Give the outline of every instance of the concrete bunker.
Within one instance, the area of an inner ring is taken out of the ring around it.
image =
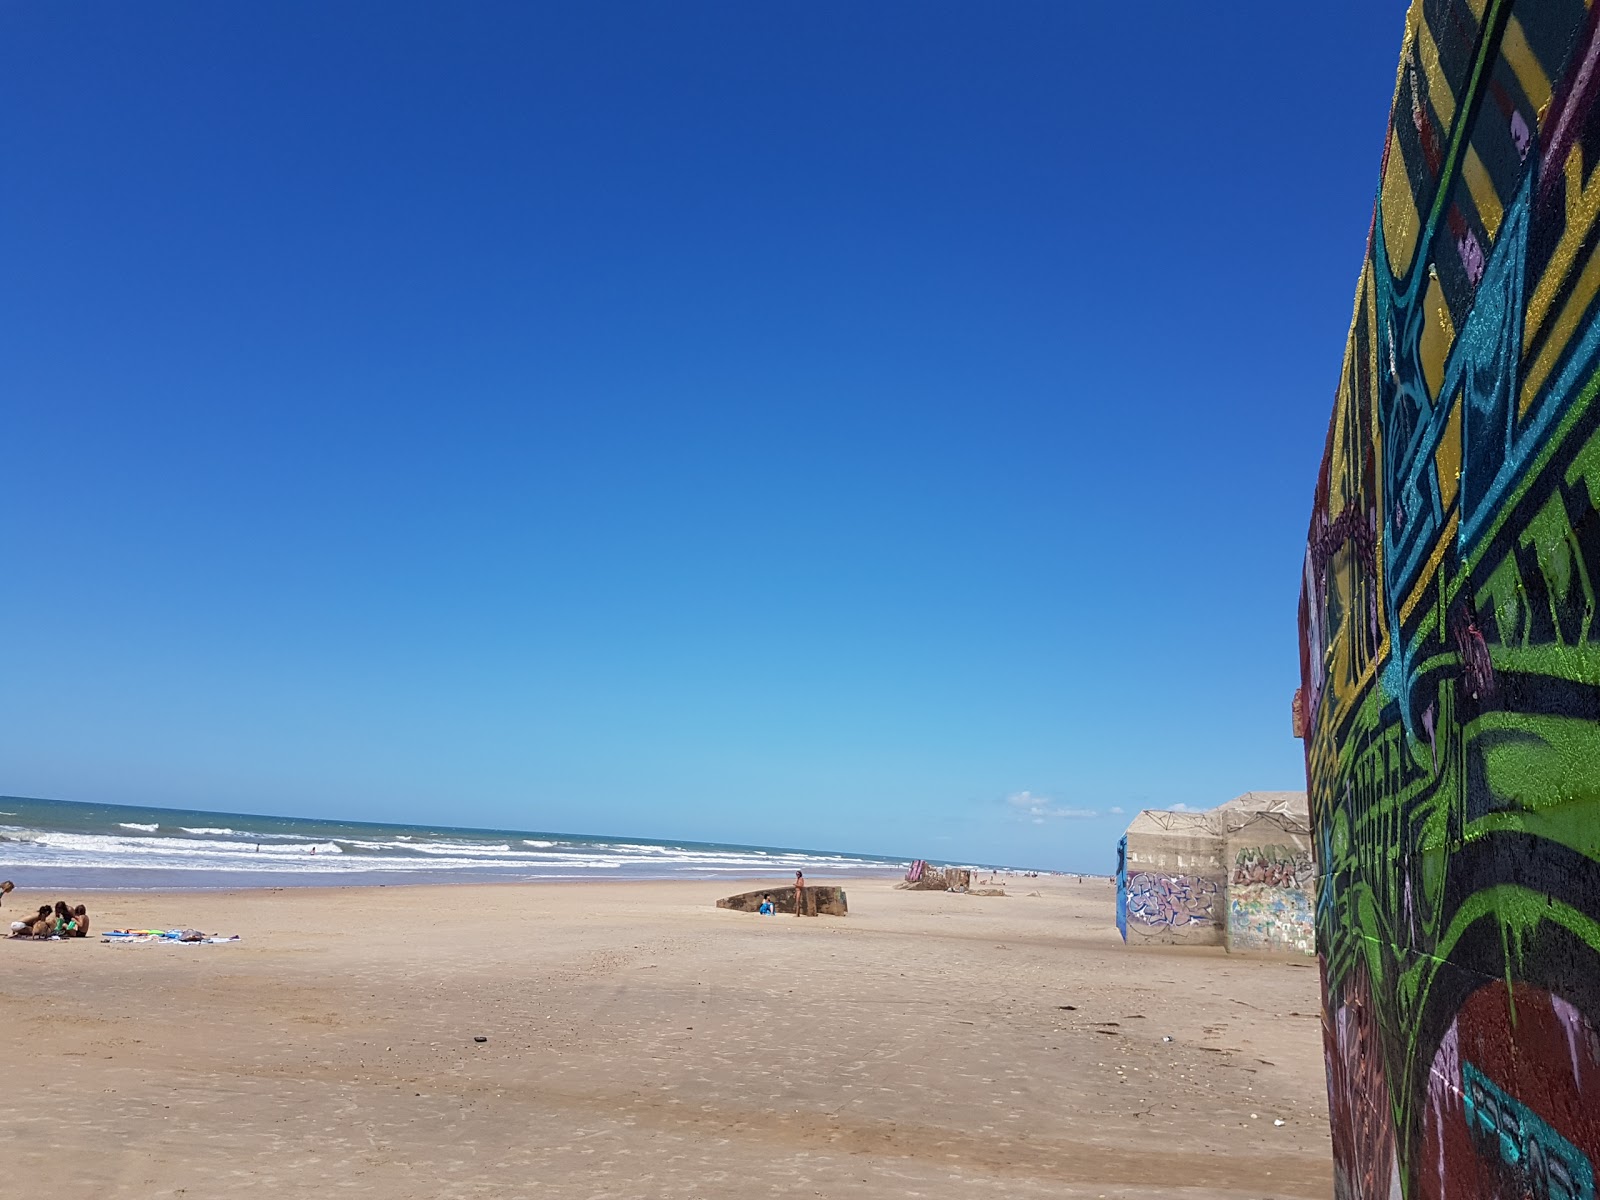
[[[1117,922],[1125,940],[1131,944],[1222,945],[1233,952],[1314,955],[1315,866],[1306,797],[1304,792],[1248,792],[1205,812],[1146,810],[1134,817],[1118,847]]]
[[[770,899],[776,913],[794,915],[796,907],[795,887],[791,884],[783,884],[769,888],[743,893],[716,901],[717,908],[753,913],[758,911],[763,899]],[[838,886],[809,884],[804,887],[802,916],[828,915],[843,916],[848,914],[847,896],[844,889]]]

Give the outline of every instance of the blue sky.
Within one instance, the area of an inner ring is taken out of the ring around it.
[[[0,792],[80,800],[761,843],[1108,871],[1117,832],[1137,807],[1208,806],[1246,789],[1304,786],[1289,719],[1303,535],[1373,198],[1404,5],[720,4],[383,3],[8,5],[0,9],[0,240],[7,286],[0,290]]]

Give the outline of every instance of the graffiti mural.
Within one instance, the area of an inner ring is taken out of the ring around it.
[[[1600,1148],[1600,812],[1600,400],[1600,8],[1575,0],[1417,0],[1408,14],[1377,198],[1313,506],[1302,578],[1300,716],[1318,866],[1314,911],[1324,987],[1324,1032],[1338,1197],[1526,1197],[1593,1200]]]
[[[1307,889],[1314,879],[1314,867],[1308,854],[1292,846],[1275,844],[1236,850],[1227,891],[1228,914],[1227,939],[1228,949],[1309,954],[1313,952],[1314,932],[1311,896]]]
[[[1358,967],[1346,981],[1337,1006],[1327,1019],[1327,1080],[1335,1166],[1335,1190],[1340,1200],[1389,1200],[1398,1193],[1398,1172],[1379,1017],[1368,976]]]
[[[1600,1039],[1577,1007],[1546,990],[1498,981],[1477,989],[1464,1003],[1441,1040],[1429,1069],[1427,1101],[1423,1112],[1422,1171],[1417,1194],[1431,1198],[1462,1194],[1532,1196],[1545,1200],[1594,1200],[1596,1180],[1592,1159],[1580,1146],[1594,1147],[1600,1134],[1600,1117],[1586,1101],[1600,1085]],[[1553,1066],[1538,1073],[1518,1060],[1534,1056]]]
[[[1137,872],[1127,875],[1125,912],[1126,922],[1168,930],[1176,930],[1195,925],[1208,924],[1215,918],[1213,910],[1218,891],[1216,882],[1201,876],[1183,875],[1160,875],[1149,872]]]
[[[1228,949],[1235,951],[1246,950],[1310,955],[1314,950],[1314,934],[1312,903],[1308,894],[1301,889],[1253,885],[1245,888],[1231,887],[1228,891],[1228,916],[1227,939]]]
[[[1263,885],[1270,888],[1298,889],[1313,878],[1313,868],[1309,856],[1289,846],[1273,845],[1240,850],[1236,853],[1231,882],[1232,887]]]

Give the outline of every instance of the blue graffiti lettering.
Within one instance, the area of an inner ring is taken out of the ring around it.
[[[1516,1175],[1525,1192],[1536,1200],[1594,1200],[1594,1170],[1585,1156],[1523,1103],[1503,1090],[1471,1062],[1462,1062],[1462,1091],[1467,1125],[1480,1152],[1494,1156]]]

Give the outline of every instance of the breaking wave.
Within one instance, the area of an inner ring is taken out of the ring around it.
[[[390,834],[384,827],[361,827],[362,836],[347,835],[326,823],[262,818],[274,828],[255,831],[236,825],[175,824],[170,830],[155,822],[107,821],[94,831],[0,824],[0,869],[40,868],[53,877],[76,870],[179,873],[178,879],[195,880],[198,872],[241,882],[252,876],[303,876],[314,879],[412,876],[512,880],[610,878],[726,877],[788,873],[800,868],[811,874],[884,873],[901,868],[889,862],[845,855],[688,844],[626,842],[595,838],[472,836],[469,831],[423,831]]]

